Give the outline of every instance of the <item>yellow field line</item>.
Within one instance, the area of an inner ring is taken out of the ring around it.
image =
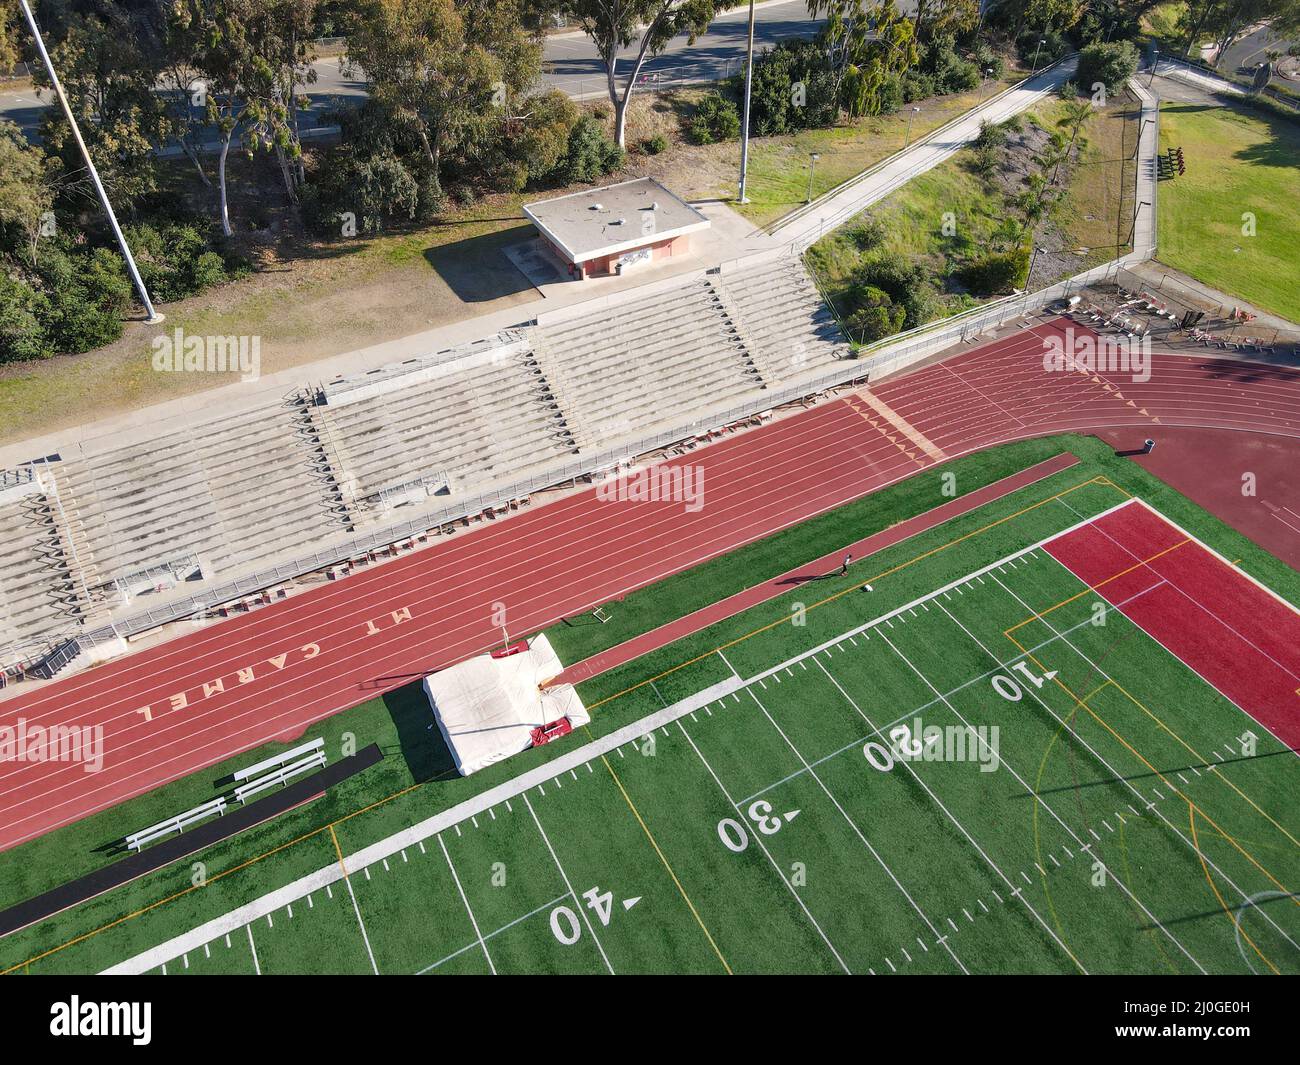
[[[1171,792],[1189,805],[1227,841],[1281,891],[1289,896],[1296,905],[1300,907],[1300,901],[1230,834],[1221,827],[1202,809],[1172,783],[1117,731],[1090,707],[1079,702],[1079,697],[1057,676],[1052,680],[1126,748],[1169,788]],[[1012,637],[1008,636],[1026,657],[1035,663],[1044,673],[1049,672],[1041,661]]]
[[[1174,730],[1118,682],[1112,678],[1109,683],[1119,690],[1135,705],[1148,715],[1163,729],[1242,798],[1262,816],[1272,824],[1296,846],[1300,848],[1300,842],[1282,825],[1260,807],[1220,770],[1218,766],[1201,755]]]
[[[1199,846],[1199,840],[1196,828],[1195,808],[1189,805],[1189,823],[1193,842],[1193,846],[1212,891],[1226,915],[1233,924],[1235,930],[1239,932],[1257,954],[1273,971],[1275,975],[1281,975],[1280,971],[1260,949],[1242,927],[1223,898],[1212,877],[1204,856]]]
[[[1054,611],[1094,592],[1105,585],[1147,565],[1165,555],[1193,541],[1189,537],[1178,543],[1134,564],[1094,585],[1088,585],[1081,591],[1040,612],[1033,612],[1031,616],[1004,631],[1007,635],[1036,620],[1041,620]]]
[[[714,938],[700,916],[696,908],[638,810],[605,755],[601,755],[601,760],[613,779],[626,802],[671,878],[728,975],[735,975],[719,948]]]
[[[348,880],[348,872],[344,860],[344,858],[333,823],[329,827],[330,835],[336,852],[337,858],[340,868],[345,880]]]
[[[863,584],[873,584],[932,556],[947,550],[971,538],[982,534],[1005,523],[1057,500],[1090,484],[1103,483],[1102,477],[1093,477],[973,531],[891,567],[873,576],[857,580],[851,586],[810,605],[805,610],[810,611],[830,603],[857,590]],[[588,709],[592,710],[727,649],[788,622],[788,618],[782,617],[680,663],[660,673],[589,705]]]
[[[865,583],[871,583],[1013,519],[1094,483],[1106,484],[1130,498],[1128,493],[1103,475],[1099,475],[1065,490],[896,566],[877,576],[867,579]],[[326,830],[394,800],[431,782],[423,781],[404,788],[318,828],[210,877],[208,883],[246,868],[291,846],[320,834]],[[197,889],[197,884],[165,897],[115,920],[33,956],[25,961],[0,971],[0,975],[6,975],[144,914]],[[593,709],[709,656],[782,623],[782,619],[729,642],[714,650],[693,658],[625,690],[593,704],[587,708]],[[826,604],[853,590],[856,585],[814,604],[809,609]]]

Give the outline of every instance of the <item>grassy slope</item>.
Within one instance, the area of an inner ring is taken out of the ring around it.
[[[810,153],[820,154],[813,172],[813,193],[814,199],[904,147],[907,136],[910,105],[896,114],[863,118],[852,123],[822,130],[810,130],[787,136],[755,139],[751,144],[747,193],[751,202],[735,208],[760,226],[773,221],[807,201]],[[980,91],[930,99],[917,104],[921,109],[912,121],[911,137],[913,141],[970,109],[1013,82],[1018,75],[1010,73],[1001,82],[990,82]]]
[[[1300,201],[1300,125],[1268,114],[1225,105],[1214,107],[1166,102],[1161,109],[1161,147],[1182,146],[1188,173],[1159,186],[1159,259],[1201,281],[1300,323],[1300,270],[1297,265],[1300,242],[1300,222],[1295,207]],[[1242,235],[1243,212],[1255,214],[1257,236]]]
[[[1006,214],[1001,191],[991,191],[969,165],[974,153],[967,149],[912,181],[871,208],[869,213],[882,220],[887,236],[880,248],[864,253],[856,248],[853,221],[819,241],[809,250],[808,259],[834,301],[858,265],[870,257],[892,252],[928,265],[932,283],[942,292],[935,306],[947,317],[984,301],[965,293],[942,293],[943,282],[956,263],[972,257],[988,246],[992,234]],[[1066,194],[1052,214],[1072,247],[1098,248],[1088,257],[1088,266],[1114,258],[1116,240],[1128,240],[1128,225],[1117,239],[1117,215],[1126,222],[1131,214],[1133,169],[1118,161],[1125,136],[1130,150],[1133,138],[1132,121],[1114,104],[1089,124],[1081,157],[1070,178]],[[1060,101],[1051,98],[1027,112],[1026,119],[1053,131],[1062,109]],[[956,235],[946,237],[942,231],[943,217],[948,211],[956,216]]]
[[[351,816],[366,804],[437,773],[444,755],[431,743],[417,693],[407,689],[329,720],[311,733],[325,732],[330,751],[337,751],[342,732],[354,732],[358,743],[380,742],[389,756],[384,764],[322,800],[204,854],[210,885],[167,903],[155,920],[127,921],[81,946],[57,955],[56,968],[89,968],[148,946],[330,861],[334,851],[321,827],[347,816],[337,829],[346,853],[566,751],[564,744],[527,753],[469,779],[446,780],[411,790],[382,806]],[[940,502],[938,471],[931,471],[854,505],[870,509],[841,511],[790,532],[779,550],[766,541],[618,603],[614,621],[597,631],[556,629],[551,636],[573,657],[685,613],[696,605],[822,554],[827,543],[845,543]],[[950,464],[964,492],[1066,446],[1087,462],[1048,483],[1072,483],[1099,472],[1143,496],[1291,600],[1300,602],[1300,576],[1095,440],[1069,437],[1012,445]],[[104,861],[94,851],[120,833],[150,820],[149,811],[178,809],[210,797],[222,766],[0,856],[5,901],[10,902]],[[581,692],[588,705],[604,701],[590,731],[598,736],[724,676],[716,658],[672,673],[651,689],[642,686],[608,702],[616,694],[789,611],[792,593],[585,684]],[[75,913],[11,937],[0,944],[0,967],[12,965],[140,907],[189,888],[192,867],[186,861],[87,904]],[[942,543],[963,529],[944,527],[881,554],[881,565]],[[906,575],[896,585],[903,600],[925,589]],[[220,874],[276,847],[252,867]],[[839,590],[828,580],[819,595]],[[252,751],[237,761],[245,765],[258,755]]]

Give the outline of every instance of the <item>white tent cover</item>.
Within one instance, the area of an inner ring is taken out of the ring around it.
[[[531,730],[567,717],[575,729],[591,720],[572,685],[562,684],[540,692],[538,684],[561,673],[564,668],[544,635],[538,635],[531,643],[529,650],[502,658],[478,656],[426,677],[422,683],[438,724],[461,775],[469,775],[532,746]]]

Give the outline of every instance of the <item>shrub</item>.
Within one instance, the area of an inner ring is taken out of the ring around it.
[[[1002,126],[981,120],[980,129],[974,143],[977,148],[1000,148],[1006,144],[1008,139],[1008,131]]]
[[[327,164],[319,168],[318,176],[304,198],[304,213],[318,231],[337,237],[343,233],[347,222],[354,224],[356,234],[374,235],[393,225],[415,219],[420,205],[420,181],[401,158],[386,149],[368,157],[356,154],[350,147],[344,146],[331,152]]]
[[[665,136],[661,134],[657,134],[644,140],[641,145],[642,149],[646,154],[653,155],[659,154],[666,150],[668,146],[668,142]]]
[[[936,95],[936,88],[934,80],[931,76],[913,71],[909,71],[903,76],[902,85],[902,92],[904,103],[910,103]]]
[[[852,339],[865,344],[870,344],[899,332],[905,317],[904,308],[896,307],[885,293],[868,285],[858,290],[851,290],[848,297],[853,308],[845,315],[844,324]]]
[[[887,234],[884,222],[874,215],[867,214],[862,219],[858,226],[850,232],[850,236],[857,248],[861,251],[870,251],[882,245]]]
[[[976,259],[962,268],[960,275],[963,283],[973,292],[979,295],[991,295],[1004,293],[1025,283],[1029,265],[1029,247],[1022,246],[1005,251],[991,252]]]
[[[49,300],[24,280],[0,269],[0,364],[50,357],[57,353],[45,332],[42,323],[50,317]]]
[[[740,119],[735,104],[718,93],[712,93],[700,99],[687,129],[688,138],[694,143],[702,145],[736,139],[740,134]]]
[[[576,123],[570,132],[567,150],[556,171],[559,180],[566,184],[591,183],[619,168],[624,160],[625,152],[606,135],[602,126],[597,120],[586,115]]]
[[[926,269],[919,263],[912,263],[895,253],[886,253],[863,264],[854,275],[853,283],[864,290],[874,288],[886,293],[893,304],[904,311],[902,326],[909,329],[922,324],[931,316],[932,296],[926,280]]]
[[[1138,64],[1138,52],[1131,42],[1127,41],[1087,45],[1080,53],[1077,74],[1078,82],[1087,89],[1100,81],[1110,93],[1117,92],[1127,79],[1136,72]]]
[[[197,225],[185,223],[140,224],[125,227],[125,233],[134,253],[141,276],[154,299],[160,302],[173,302],[228,280],[224,258],[210,248],[208,234]]]
[[[890,74],[884,80],[879,89],[879,114],[893,114],[900,110],[904,102],[904,91],[902,79],[896,74]]]

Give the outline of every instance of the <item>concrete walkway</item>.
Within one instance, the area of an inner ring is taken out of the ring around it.
[[[914,178],[945,161],[975,140],[984,121],[996,124],[1022,112],[1056,91],[1060,85],[1074,76],[1078,60],[1072,57],[1051,67],[1008,91],[999,94],[843,185],[771,227],[770,232],[780,240],[800,250],[816,242],[823,235],[872,204],[882,199]]]
[[[1138,147],[1138,170],[1136,178],[1134,227],[1132,241],[1133,254],[1146,258],[1155,255],[1157,244],[1157,157],[1159,153],[1159,96],[1143,84],[1140,76],[1129,78],[1128,85],[1141,102],[1140,128]]]

